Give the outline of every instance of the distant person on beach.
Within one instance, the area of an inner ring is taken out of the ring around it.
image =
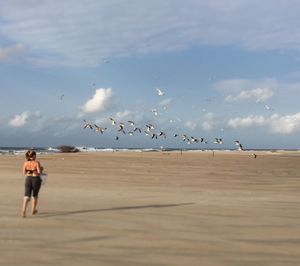
[[[23,203],[21,216],[24,218],[26,217],[26,212],[28,204],[30,200],[32,196],[32,215],[36,214],[38,212],[37,210],[38,196],[40,188],[42,183],[41,176],[43,169],[43,168],[40,164],[40,162],[36,160],[36,152],[33,150],[28,150],[25,155],[26,159],[26,160],[23,165],[23,173],[25,177],[26,175],[25,186],[25,193]]]

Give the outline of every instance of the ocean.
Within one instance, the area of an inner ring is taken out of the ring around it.
[[[74,147],[81,152],[87,152],[91,153],[96,152],[159,152],[163,151],[168,152],[176,151],[193,152],[206,152],[221,151],[230,152],[237,151],[237,149],[191,149],[169,148],[113,148],[105,148],[89,147],[81,146],[79,147]],[[25,155],[26,151],[33,147],[0,147],[0,155]],[[62,153],[59,149],[51,147],[34,147],[33,149],[39,154],[49,154]],[[285,150],[281,149],[247,149],[246,152],[264,151],[269,152],[292,151],[300,151],[296,149],[292,150],[292,149]]]

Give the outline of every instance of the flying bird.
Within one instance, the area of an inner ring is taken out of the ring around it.
[[[124,130],[125,124],[124,123],[120,123],[119,126],[119,130],[117,131],[124,133],[122,134],[126,134]]]
[[[136,125],[135,124],[133,121],[129,120],[128,123],[132,126]]]
[[[223,140],[220,138],[215,138],[214,142],[212,143],[219,144],[223,144]]]
[[[154,129],[154,126],[152,124],[148,124],[146,125],[147,129],[148,132]]]
[[[235,143],[238,147],[238,150],[242,151],[243,149],[244,151],[242,144],[237,140],[236,139]]]
[[[115,125],[116,123],[116,121],[112,118],[110,118],[112,125]]]
[[[85,129],[86,128],[90,128],[92,131],[93,127],[93,126],[84,119],[83,122],[84,120],[85,124],[83,128]]]
[[[199,139],[195,138],[192,136],[191,137],[191,142],[196,143],[200,142],[199,141]]]
[[[96,133],[97,132],[100,132],[102,135],[103,133],[107,128],[103,128],[98,126],[99,125],[94,124],[95,128]]]
[[[156,89],[158,96],[160,96],[164,95],[164,92],[162,91],[158,88],[156,88]]]
[[[135,127],[133,131],[135,131],[133,132],[139,131],[139,133],[141,133],[141,129],[136,127],[136,129]]]
[[[265,104],[265,108],[269,111],[272,111],[273,110],[270,106],[266,105]]]
[[[156,109],[151,109],[151,111],[156,117],[158,114],[158,113]]]
[[[158,134],[159,137],[164,136],[162,137],[166,138],[166,133],[162,131]]]

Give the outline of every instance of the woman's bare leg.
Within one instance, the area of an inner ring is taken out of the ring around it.
[[[23,200],[23,203],[21,216],[24,218],[26,217],[26,212],[29,201],[30,201],[30,197],[25,196]]]
[[[38,211],[37,210],[38,198],[37,197],[33,197],[32,204],[32,215],[36,214]]]

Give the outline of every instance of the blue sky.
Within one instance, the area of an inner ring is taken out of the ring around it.
[[[136,0],[78,1],[72,0],[54,1],[2,1],[0,3],[0,84],[1,92],[0,119],[0,146],[55,146],[64,144],[81,146],[110,147],[131,147],[236,148],[234,141],[238,140],[247,148],[300,148],[300,112],[299,108],[300,90],[300,22],[299,17],[300,5],[299,1],[236,1],[156,0],[150,1]],[[144,134],[136,133],[132,136],[119,132],[119,123],[124,123],[126,134],[134,129],[127,123],[129,119],[144,131],[149,123],[155,126],[150,134],[166,133],[166,138],[160,137],[156,140]],[[84,128],[83,118],[90,123],[108,128],[103,134]],[[182,134],[207,140],[207,144],[183,141]],[[213,143],[215,138],[223,138],[223,145]],[[161,96],[157,95],[156,87],[165,93]],[[116,120],[116,125],[111,125],[110,116]]]

